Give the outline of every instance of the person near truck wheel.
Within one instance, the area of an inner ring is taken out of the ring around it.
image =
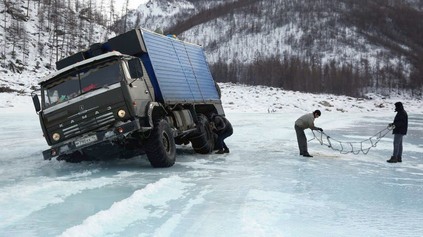
[[[394,140],[393,141],[393,154],[389,160],[386,161],[389,163],[393,163],[402,162],[403,142],[403,136],[407,134],[408,126],[408,115],[406,111],[405,111],[402,103],[400,102],[396,102],[395,105],[395,112],[397,112],[393,122],[389,124],[389,127],[393,127]]]
[[[321,113],[321,111],[316,109],[313,113],[309,113],[302,116],[295,121],[295,126],[294,126],[296,133],[300,154],[301,155],[305,157],[312,157],[308,152],[307,144],[307,140],[306,136],[304,132],[305,129],[309,128],[313,130],[318,130],[322,132],[323,130],[322,128],[316,127],[315,128],[314,121],[316,118],[320,117]]]
[[[228,153],[230,152],[228,147],[227,146],[224,141],[225,139],[233,134],[233,128],[231,124],[224,116],[220,115],[213,114],[211,118],[213,130],[213,132],[217,134],[217,143],[216,143],[218,151],[215,153],[218,154]]]

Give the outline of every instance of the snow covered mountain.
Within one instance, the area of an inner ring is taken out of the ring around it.
[[[215,74],[220,81],[241,82],[251,84],[261,84],[312,92],[326,92],[342,94],[359,95],[369,91],[390,94],[393,89],[409,90],[416,89],[414,93],[420,93],[423,82],[422,76],[423,48],[421,41],[423,29],[423,2],[413,0],[401,1],[303,0],[299,1],[279,0],[268,1],[260,0],[216,1],[193,0],[173,1],[151,0],[128,14],[127,23],[130,28],[139,26],[162,31],[166,34],[175,34],[181,38],[204,46]],[[342,89],[332,88],[327,85],[333,85],[335,81],[346,86]],[[288,67],[287,71],[292,71],[281,78],[280,67]],[[312,87],[316,83],[324,85],[320,87]],[[291,64],[302,65],[297,67],[290,66]],[[355,92],[347,90],[358,88]],[[309,81],[302,79],[309,76]],[[288,81],[299,81],[296,84]],[[278,71],[270,76],[273,71]]]
[[[11,1],[7,0],[0,2],[1,23],[0,30],[0,92],[12,92],[27,93],[36,88],[38,80],[55,70],[55,61],[86,48],[93,43],[102,41],[115,34],[107,28],[107,15],[100,15],[91,9],[107,9],[102,5],[98,5],[92,1],[59,1],[49,2],[43,1],[21,0]]]
[[[1,91],[22,90],[35,86],[38,79],[51,71],[56,60],[86,48],[93,43],[102,41],[124,31],[137,27],[142,27],[167,34],[176,34],[178,38],[202,45],[206,51],[215,79],[221,82],[237,82],[255,85],[267,85],[286,89],[317,93],[332,93],[359,96],[372,92],[388,95],[406,91],[415,96],[420,96],[423,83],[423,32],[423,2],[415,0],[394,1],[344,0],[303,0],[299,1],[283,0],[228,0],[224,1],[188,0],[149,0],[118,20],[113,5],[114,1],[83,1],[77,0],[50,4],[40,1],[1,1],[0,10],[2,17],[0,27],[0,39]]]

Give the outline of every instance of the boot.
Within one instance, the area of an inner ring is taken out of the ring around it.
[[[397,160],[397,162],[402,162],[402,157],[400,155]]]
[[[224,149],[220,149],[216,152],[214,153],[216,154],[223,154],[225,152]]]
[[[224,153],[230,153],[229,148],[225,148]]]
[[[302,155],[305,157],[314,157],[308,153]]]
[[[398,159],[396,157],[392,156],[391,157],[389,160],[386,161],[389,163],[397,163],[398,161]]]

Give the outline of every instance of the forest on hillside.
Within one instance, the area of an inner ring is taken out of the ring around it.
[[[3,0],[0,3],[0,11],[1,15],[0,22],[0,36],[1,40],[0,47],[0,66],[5,69],[18,73],[24,70],[34,70],[31,67],[32,60],[35,60],[35,69],[42,67],[53,69],[56,61],[86,48],[93,44],[104,40],[113,35],[114,33],[111,28],[120,17],[117,10],[113,6],[115,5],[114,0],[102,0],[100,1],[90,0]]]
[[[292,52],[285,52],[271,56],[259,54],[250,62],[235,59],[229,62],[225,57],[212,64],[212,71],[216,80],[224,82],[235,82],[256,85],[263,85],[279,87],[286,89],[316,93],[327,93],[342,94],[359,97],[370,91],[385,94],[407,92],[414,96],[421,96],[423,85],[423,10],[423,1],[347,0],[302,0],[298,1],[284,0],[275,1],[243,0],[230,2],[214,8],[203,10],[192,16],[183,18],[179,23],[168,28],[167,32],[181,33],[200,24],[204,24],[218,18],[224,18],[233,31],[229,34],[205,46],[208,51],[212,51],[238,31],[242,31],[245,35],[269,32],[266,28],[275,28],[297,24],[304,33],[298,40],[291,36],[280,40],[293,48]],[[365,53],[368,49],[359,39],[351,36],[350,29],[369,44],[386,49],[372,58],[362,57],[353,60],[345,56],[346,52],[338,49],[338,57],[327,60],[324,53],[342,45],[354,48]]]
[[[376,0],[278,0],[271,1],[261,0],[242,0],[220,1],[214,5],[205,0],[190,0],[197,10],[182,11],[174,16],[169,27],[163,32],[181,35],[194,28],[208,24],[217,29],[225,27],[230,29],[220,36],[212,38],[204,47],[208,55],[219,51],[217,60],[211,62],[211,70],[215,79],[220,82],[231,82],[255,85],[264,85],[305,92],[342,94],[359,97],[368,92],[374,92],[383,94],[407,92],[417,97],[422,96],[423,82],[423,13],[423,1],[413,0],[396,1]],[[130,22],[125,14],[119,15],[114,7],[114,0],[14,0],[1,0],[0,5],[1,16],[0,21],[0,65],[3,70],[19,73],[26,69],[35,71],[42,67],[53,69],[55,61],[84,49],[97,42],[102,42],[116,34],[124,32],[136,26],[143,26],[142,18],[138,16],[134,22]],[[233,35],[265,35],[277,28],[282,28],[289,32],[298,31],[302,34],[291,34],[279,39],[275,45],[267,45],[265,41],[256,45],[256,49],[242,47],[242,51],[256,50],[254,57],[248,60],[228,54],[232,49],[222,45],[233,40]],[[377,55],[370,58],[365,55],[373,48],[378,48]],[[155,0],[167,6],[176,1]],[[360,53],[356,56],[351,56],[346,47]],[[290,51],[280,51],[281,45],[289,45]],[[120,12],[127,13],[128,1]],[[263,49],[275,52],[271,54],[259,51]],[[335,55],[328,58],[328,51]]]

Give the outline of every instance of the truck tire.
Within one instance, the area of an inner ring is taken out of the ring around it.
[[[74,163],[79,163],[85,160],[87,160],[87,157],[85,155],[78,151],[72,153],[71,154],[61,155],[58,158],[57,156],[57,160],[64,160],[65,162]]]
[[[212,131],[210,127],[209,121],[205,115],[200,114],[198,117],[197,130],[194,134],[190,139],[190,141],[195,152],[201,154],[208,154],[214,151],[215,138],[214,134]]]
[[[150,163],[153,167],[158,168],[170,167],[174,165],[176,157],[176,147],[174,139],[172,133],[171,129],[167,121],[162,119],[155,123],[155,125],[151,132],[150,137],[146,140],[145,152]]]

